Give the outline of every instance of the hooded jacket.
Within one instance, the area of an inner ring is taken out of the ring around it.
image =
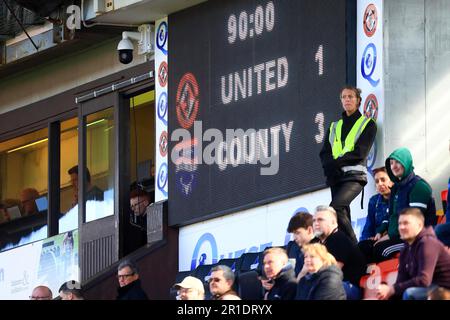
[[[300,281],[297,288],[296,300],[346,300],[346,296],[342,281],[343,277],[342,271],[335,265],[321,268],[318,272],[305,275]]]
[[[412,287],[428,287],[433,284],[450,289],[450,252],[436,237],[432,227],[424,227],[411,245],[406,243],[400,254],[399,263],[398,276],[394,286],[395,294],[401,296],[406,289]]]
[[[398,222],[399,212],[403,209],[409,207],[415,207],[419,208],[427,219],[426,210],[432,198],[432,190],[429,184],[421,178],[415,175],[412,157],[410,151],[406,148],[398,148],[385,161],[386,170],[390,178],[394,183],[391,192],[389,203],[389,221],[383,222],[377,230],[377,233],[383,233],[387,230],[390,239],[399,239],[398,226]],[[391,158],[397,161],[404,167],[404,174],[400,177],[396,177],[393,173],[390,166],[390,162]]]

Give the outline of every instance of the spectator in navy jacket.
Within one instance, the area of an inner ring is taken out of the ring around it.
[[[389,219],[389,200],[393,184],[388,175],[385,167],[381,167],[373,170],[376,187],[378,193],[371,197],[369,201],[367,218],[358,245],[366,257],[367,263],[384,260],[374,256],[374,245],[378,243],[383,234],[379,233],[376,231],[383,223],[387,223]]]
[[[360,241],[369,239],[374,240],[378,240],[381,235],[377,234],[376,229],[381,225],[383,221],[387,221],[389,217],[389,199],[391,191],[393,184],[388,175],[385,167],[381,167],[373,170],[376,189],[378,193],[370,198],[367,219],[360,238]]]
[[[288,257],[286,252],[283,248],[273,247],[264,251],[263,265],[264,273],[270,283],[274,284],[266,294],[265,300],[293,300],[295,296],[297,284],[295,277],[294,267],[288,262]]]

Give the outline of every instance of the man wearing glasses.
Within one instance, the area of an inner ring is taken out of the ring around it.
[[[178,292],[178,296],[180,300],[204,300],[205,293],[203,284],[201,280],[192,276],[188,276],[183,279],[183,281],[174,285],[174,287]]]
[[[209,279],[209,284],[210,292],[212,295],[212,300],[241,300],[237,293],[232,289],[233,283],[234,285],[235,276],[231,268],[225,265],[217,265],[211,269],[211,276]]]
[[[139,277],[139,272],[137,266],[133,262],[129,260],[125,260],[119,264],[117,277],[119,282],[120,287],[118,289],[118,293],[117,300],[149,300],[144,290],[142,289],[141,284]]]
[[[153,202],[150,194],[141,189],[137,188],[130,192],[130,207],[133,213],[132,222],[133,224],[137,224],[139,226],[143,229],[146,229],[147,224],[146,223],[147,207]]]
[[[152,194],[147,192],[135,184],[130,191],[130,208],[129,223],[131,227],[129,232],[126,234],[125,247],[126,252],[131,252],[144,245],[147,244],[148,238],[148,231],[153,235],[150,230],[147,230],[147,220],[150,219],[154,223],[154,215],[151,214],[151,205],[153,202]],[[158,240],[162,239],[162,231],[161,232],[161,237],[154,240]],[[159,228],[162,230],[162,224]]]
[[[44,286],[38,286],[33,289],[32,294],[30,297],[30,300],[52,300],[52,292],[48,287]]]

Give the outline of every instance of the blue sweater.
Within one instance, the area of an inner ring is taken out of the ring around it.
[[[383,223],[383,221],[387,223],[389,219],[389,200],[384,199],[384,197],[380,194],[376,194],[370,198],[368,208],[368,212],[363,230],[361,234],[360,241],[365,240],[376,235],[376,231],[379,226]]]

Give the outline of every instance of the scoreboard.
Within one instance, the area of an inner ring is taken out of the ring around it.
[[[355,34],[347,18],[355,6],[355,0],[228,0],[224,1],[209,1],[169,16],[169,225],[183,225],[323,188],[325,183],[319,155],[329,123],[337,119],[342,111],[339,99],[340,88],[355,76],[347,73],[355,63],[352,45]]]

